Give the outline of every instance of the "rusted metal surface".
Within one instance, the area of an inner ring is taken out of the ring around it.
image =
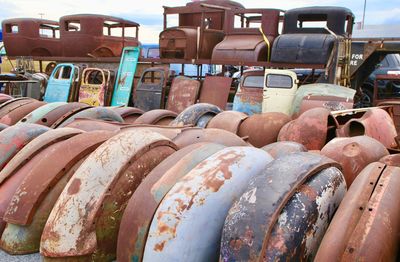
[[[53,120],[53,116],[55,120],[53,121],[49,121],[49,122],[53,122],[50,127],[52,128],[56,128],[66,120],[78,113],[91,108],[89,105],[79,103],[77,104],[84,105],[83,107],[79,106],[70,110],[57,110],[57,114],[52,115],[52,120]],[[65,106],[69,105],[76,104],[74,103],[69,103]]]
[[[8,101],[13,99],[13,97],[6,94],[0,94],[0,104],[2,104]]]
[[[53,144],[67,139],[79,134],[83,132],[83,131],[77,129],[67,128],[61,128],[63,129],[50,130],[38,136],[31,141],[25,146],[17,153],[15,155],[0,172],[0,184],[4,181],[14,173],[26,163],[35,155],[39,153],[45,148]]]
[[[95,108],[91,108],[84,110],[80,111],[65,118],[61,118],[56,122],[53,125],[53,127],[58,128],[63,127],[74,121],[75,119],[79,118],[100,119],[98,120],[113,121],[123,123],[123,121],[122,117],[109,108],[103,107],[93,107]]]
[[[179,114],[185,109],[190,106],[196,103],[199,92],[200,87],[200,83],[199,81],[184,77],[178,77],[174,78],[168,95],[168,99],[166,109],[173,111]]]
[[[26,115],[33,111],[34,110],[44,105],[46,103],[32,99],[28,100],[18,100],[11,104],[9,104],[9,107],[5,107],[0,109],[0,113],[1,117],[0,119],[0,123],[8,125],[14,125]]]
[[[4,46],[6,48],[8,56],[61,56],[61,42],[59,38],[56,38],[56,31],[58,35],[60,24],[56,21],[43,19],[27,18],[18,18],[16,19],[11,19],[3,20],[2,27]],[[53,33],[50,35],[46,34],[44,38],[42,34],[43,30]],[[17,27],[17,31],[13,31],[13,27]]]
[[[328,133],[328,118],[330,114],[329,110],[322,108],[315,108],[309,110],[305,112],[296,119],[291,121],[281,128],[278,137],[278,141],[291,141],[296,142],[302,144],[309,150],[321,150],[325,144],[329,141],[330,137]]]
[[[210,121],[207,126],[207,128],[214,128],[221,129],[237,134],[239,130],[239,127],[246,118],[247,120],[248,116],[247,115],[241,112],[233,111],[224,111],[213,117]]]
[[[301,144],[295,142],[287,141],[282,141],[280,142],[276,142],[263,147],[264,148],[260,148],[265,151],[271,155],[274,158],[284,157],[289,154],[300,152],[307,152],[307,149]]]
[[[70,103],[63,103],[56,106],[52,106],[52,104],[57,104],[57,103],[50,103],[40,107],[29,114],[20,120],[20,122],[25,123],[34,123],[39,124],[50,127],[58,120],[64,116],[68,116],[70,114],[90,108],[90,106],[85,104],[76,102]]]
[[[56,203],[48,219],[42,235],[41,252],[45,257],[51,257],[72,259],[81,256],[92,256],[92,260],[112,260],[115,256],[117,235],[121,218],[127,202],[136,188],[149,172],[165,158],[176,151],[176,147],[171,141],[156,133],[146,130],[126,130],[109,139],[95,150],[77,170],[64,189]]]
[[[369,136],[379,141],[388,148],[396,148],[397,146],[395,141],[395,137],[397,137],[397,132],[393,120],[390,116],[385,110],[378,108],[370,108],[360,119],[352,119],[346,123],[343,127],[337,130],[337,135],[341,137],[349,137],[363,135]]]
[[[277,141],[279,132],[280,132],[281,128],[291,120],[291,118],[285,114],[277,112],[268,112],[270,113],[256,114],[251,116],[244,120],[242,124],[240,125],[238,135],[241,137],[248,137],[248,142],[256,147],[262,147],[269,144]]]
[[[264,70],[252,70],[254,71],[245,72],[240,80],[240,84],[234,98],[233,103],[233,110],[245,113],[249,115],[258,114],[262,112],[263,93],[264,81]]]
[[[206,114],[214,114],[216,115],[223,111],[218,107],[217,106],[205,103],[200,103],[191,106],[187,108],[178,115],[174,121],[172,121],[170,125],[175,126],[196,125],[201,116],[205,115]]]
[[[146,243],[143,260],[162,261],[168,260],[175,261],[213,261],[218,260],[220,243],[222,230],[226,215],[234,200],[240,196],[246,188],[249,180],[262,172],[267,165],[273,158],[264,151],[251,147],[232,147],[221,150],[204,160],[173,186],[161,202],[153,218]],[[204,230],[204,225],[207,225],[207,230]]]
[[[83,15],[71,15],[60,17],[60,33],[62,44],[62,55],[68,57],[115,57],[120,57],[124,46],[139,46],[138,35],[139,24],[132,21],[126,20],[116,17],[100,15],[85,14]],[[67,26],[68,24],[79,23],[79,30],[68,30]],[[109,30],[121,30],[121,32],[122,36],[112,36]],[[125,29],[130,28],[136,31],[134,35],[129,34]],[[125,34],[122,34],[123,30]]]
[[[121,262],[136,261],[141,261],[143,258],[143,254],[149,228],[154,215],[160,202],[177,181],[183,177],[199,163],[213,154],[223,149],[225,146],[209,143],[196,143],[179,150],[167,158],[151,171],[139,186],[132,196],[128,203],[121,221],[121,227],[118,235],[117,256],[117,260]]]
[[[114,132],[104,131],[95,131],[80,134],[53,146],[51,150],[47,150],[44,154],[41,155],[41,160],[36,163],[28,173],[14,194],[4,216],[4,220],[8,223],[1,240],[1,247],[11,253],[25,254],[39,251],[40,239],[42,232],[48,217],[54,205],[65,186],[74,173],[86,157],[90,154],[101,144],[108,139],[113,136]],[[45,168],[46,172],[42,172]]]
[[[349,187],[360,172],[370,163],[378,161],[383,157],[389,155],[389,153],[385,147],[381,143],[374,139],[367,136],[355,136],[357,137],[345,138],[336,138],[331,141],[321,150],[321,154],[326,156],[340,163],[343,168],[343,173],[345,177],[347,186]]]
[[[117,113],[123,118],[125,123],[134,123],[137,118],[144,113],[144,111],[138,108],[132,107],[111,107],[111,109]]]
[[[139,108],[145,111],[156,109],[164,108],[164,103],[166,84],[168,76],[168,72],[165,68],[161,67],[152,67],[145,70],[142,75],[136,87],[133,102],[135,107]]]
[[[7,128],[0,132],[0,170],[10,161],[12,157],[26,145],[35,138],[40,135],[51,129],[40,125],[32,124],[25,124],[19,125],[11,126]]]
[[[285,157],[279,158],[266,167],[262,173],[249,181],[249,185],[238,201],[233,204],[226,218],[222,236],[220,257],[222,261],[260,261],[311,260],[317,251],[318,245],[330,221],[346,190],[343,176],[340,171],[337,163],[323,156],[303,152],[290,154]]]
[[[75,119],[70,123],[65,126],[66,127],[74,128],[89,132],[90,131],[102,130],[111,131],[118,131],[125,127],[129,126],[129,125],[117,122],[110,122],[101,120],[82,118],[79,118]]]
[[[163,125],[167,125],[172,121],[173,121],[178,114],[174,112],[169,110],[159,109],[155,109],[144,113],[139,117],[138,117],[134,123],[135,124],[144,124]]]
[[[393,261],[398,259],[400,220],[400,211],[397,200],[400,196],[400,192],[398,189],[400,185],[400,169],[397,167],[392,167],[379,163],[370,163],[360,174],[355,180],[339,207],[335,216],[321,244],[316,257],[316,261],[338,260],[345,261]]]
[[[388,166],[393,166],[400,167],[400,154],[393,154],[391,155],[385,156],[380,159],[379,162],[384,164]]]
[[[209,142],[221,144],[227,146],[247,146],[248,144],[242,139],[236,135],[230,132],[224,130],[218,129],[209,128],[205,129],[199,128],[189,128],[181,130],[183,131],[177,135],[172,141],[180,148],[182,148],[191,144],[202,142]]]
[[[110,70],[108,70],[97,68],[87,68],[83,70],[81,84],[79,90],[78,102],[87,104],[91,106],[106,106],[111,104],[111,100],[113,88],[112,78],[112,74]]]
[[[130,129],[135,130],[139,130],[139,129],[143,130],[143,129],[151,131],[156,132],[167,138],[172,140],[173,139],[177,137],[178,135],[182,133],[182,131],[184,128],[164,126],[147,125],[143,124],[140,124],[136,125],[131,125],[122,127],[121,129],[126,130]]]
[[[207,103],[215,105],[224,110],[226,106],[228,99],[230,89],[232,82],[232,78],[227,77],[213,76],[206,76],[204,81],[200,92],[199,103]]]

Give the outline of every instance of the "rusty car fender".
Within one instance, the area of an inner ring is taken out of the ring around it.
[[[144,111],[138,108],[132,107],[110,107],[113,111],[119,114],[123,119],[125,123],[133,124],[137,118],[141,116],[144,112]]]
[[[190,106],[180,113],[175,119],[175,120],[170,123],[171,126],[179,126],[192,125],[196,125],[198,121],[203,115],[208,114],[212,114],[216,115],[223,111],[218,107],[214,105],[206,103],[199,103],[194,105]]]
[[[176,118],[178,114],[172,111],[163,109],[156,109],[145,112],[140,116],[139,116],[134,123],[135,124],[147,124],[160,125],[164,125],[168,126],[170,122],[174,120]]]
[[[112,137],[96,149],[77,170],[64,189],[57,201],[48,219],[42,234],[40,250],[45,257],[71,259],[84,256],[88,259],[99,260],[111,260],[115,258],[117,237],[120,221],[127,202],[144,177],[165,158],[176,151],[176,147],[170,140],[159,134],[148,130],[126,130]]]
[[[382,157],[379,161],[379,162],[384,164],[388,166],[393,166],[400,167],[400,153],[396,153],[398,154],[393,154]]]
[[[289,141],[282,141],[280,142],[276,142],[263,147],[264,148],[260,148],[265,151],[271,155],[274,159],[285,156],[292,153],[303,152],[307,152],[307,149],[301,144],[295,142]]]
[[[202,161],[213,154],[225,148],[225,146],[211,143],[196,143],[183,148],[172,154],[151,171],[139,186],[130,199],[123,215],[118,236],[117,255],[117,260],[121,262],[126,262],[134,260],[140,262],[143,258],[143,254],[148,232],[151,222],[159,204],[167,193],[175,184],[180,179]]]
[[[89,132],[90,131],[102,130],[113,131],[118,131],[125,127],[129,127],[131,125],[122,123],[116,122],[105,121],[96,119],[80,118],[76,118],[71,122],[67,124],[63,128],[67,127],[74,128]]]
[[[207,126],[207,128],[216,128],[225,130],[231,132],[235,134],[238,134],[239,128],[243,121],[249,117],[245,113],[234,111],[224,111],[213,117],[210,121]]]
[[[36,123],[42,119],[44,115],[45,115],[58,107],[68,104],[65,102],[54,102],[52,103],[48,103],[34,110],[20,120],[18,123]]]
[[[102,143],[114,135],[114,132],[104,131],[95,131],[78,134],[62,142],[53,145],[51,150],[47,150],[40,154],[39,161],[36,162],[28,172],[22,182],[16,190],[8,206],[3,220],[8,223],[3,233],[0,244],[2,249],[12,254],[25,254],[39,251],[41,235],[47,219],[56,201],[66,184],[85,158],[95,150]]]
[[[339,165],[332,160],[323,156],[305,152],[299,152],[276,159],[267,166],[262,173],[251,180],[246,190],[231,208],[225,222],[222,235],[220,261],[260,261],[265,259],[270,261],[301,260],[310,260],[317,251],[318,244],[334,213],[345,193],[346,187]]]
[[[221,150],[201,162],[174,185],[161,202],[152,221],[146,243],[143,261],[216,261],[219,256],[219,248],[223,224],[226,216],[234,200],[240,196],[246,188],[249,180],[263,171],[267,164],[273,160],[269,154],[259,149],[252,147],[229,147]],[[204,225],[208,225],[205,231]]]
[[[383,157],[389,155],[389,153],[385,146],[378,141],[368,136],[354,136],[356,137],[344,138],[336,138],[332,140],[321,150],[321,154],[326,156],[336,161],[341,164],[346,181],[347,186],[349,187],[360,172],[370,163],[378,161]]]
[[[34,100],[20,100],[21,103],[13,103],[14,108],[10,109],[9,110],[5,115],[0,118],[0,123],[9,125],[13,125],[17,123],[19,121],[25,116],[34,110],[46,104],[45,102]],[[3,114],[4,110],[3,108],[0,112]]]
[[[399,235],[400,227],[400,211],[398,203],[400,196],[400,168],[396,167],[386,166],[384,164],[375,162],[368,165],[354,181],[338,209],[320,245],[315,261],[395,261],[398,254],[400,239]]]

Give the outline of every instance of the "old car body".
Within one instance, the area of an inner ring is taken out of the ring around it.
[[[87,68],[83,70],[81,84],[79,90],[79,96],[78,101],[93,106],[105,106],[110,105],[111,101],[111,97],[113,92],[113,73],[109,70],[102,69],[98,68]]]
[[[240,83],[234,98],[233,105],[233,110],[245,113],[249,115],[258,114],[262,112],[262,98],[264,83],[264,71],[260,70],[255,70],[251,71],[248,71],[244,73],[240,81]]]

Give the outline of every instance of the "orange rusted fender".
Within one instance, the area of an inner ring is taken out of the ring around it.
[[[297,119],[293,120],[285,125],[279,132],[278,141],[291,141],[296,142],[302,144],[309,150],[321,150],[328,141],[333,138],[328,135],[328,119],[330,115],[330,111],[324,108],[314,108],[307,111],[300,115]]]
[[[62,142],[53,145],[48,149],[41,152],[39,158],[41,159],[35,163],[25,176],[25,178],[16,190],[7,208],[4,218],[7,224],[1,238],[0,244],[2,249],[12,254],[25,254],[39,251],[40,241],[41,235],[47,219],[56,201],[70,178],[87,156],[106,140],[110,138],[114,133],[107,131],[93,131],[79,134]]]
[[[33,124],[25,124],[19,125],[11,126],[5,129],[0,132],[0,170],[9,162],[14,155],[33,139],[51,129],[40,125]]]
[[[221,144],[227,146],[247,146],[248,144],[242,139],[238,136],[230,132],[220,129],[206,128],[208,129],[196,128],[188,128],[182,130],[181,133],[176,136],[172,141],[180,148],[182,148],[189,145],[194,143],[205,142],[209,142]]]
[[[67,139],[83,132],[83,131],[77,129],[67,128],[61,128],[63,129],[50,130],[40,135],[31,141],[16,154],[0,172],[0,184],[4,182],[5,180],[16,172],[35,155],[37,154],[45,148],[53,144]]]
[[[34,101],[38,101],[34,99],[27,97],[22,97],[20,98],[12,99],[0,104],[0,118],[4,117],[5,115],[19,107],[33,102]]]
[[[339,207],[320,245],[315,261],[398,261],[400,240],[399,234],[400,230],[400,210],[399,206],[400,192],[400,168],[396,167],[386,166],[381,163],[370,163],[360,174],[354,181],[348,192]]]
[[[246,188],[249,180],[261,173],[273,158],[266,152],[253,147],[230,147],[221,150],[201,162],[175,184],[162,200],[152,220],[147,239],[143,259],[145,261],[217,261],[219,257],[219,249],[222,230],[226,216],[232,204],[243,192]]]
[[[71,103],[59,102],[50,103],[40,107],[30,113],[20,120],[19,123],[34,123],[39,124],[50,127],[60,118],[64,115],[71,112],[76,112],[76,110],[83,110],[91,107],[90,106],[82,103],[75,102]]]
[[[122,218],[118,236],[117,255],[117,262],[141,261],[143,258],[143,254],[149,228],[154,215],[159,204],[164,197],[175,184],[180,179],[198,164],[205,159],[215,153],[225,148],[223,145],[208,143],[196,143],[188,146],[171,155],[152,170],[139,186],[129,201]]]
[[[175,120],[170,123],[171,126],[182,126],[191,125],[195,126],[201,117],[207,114],[216,115],[223,111],[217,106],[211,104],[205,103],[198,103],[187,108],[178,115],[175,119]]]
[[[231,132],[238,135],[239,127],[244,120],[248,118],[248,117],[245,113],[234,111],[224,111],[213,117],[210,121],[207,126],[207,128],[213,128],[222,129]]]
[[[42,236],[40,250],[45,257],[56,258],[74,259],[78,257],[93,260],[107,261],[115,259],[116,251],[117,235],[121,218],[127,202],[137,187],[149,172],[165,158],[176,151],[176,146],[168,139],[155,132],[144,130],[126,130],[109,139],[95,150],[82,164],[71,178],[58,199],[46,223]]]
[[[397,137],[397,132],[393,120],[386,110],[379,108],[370,108],[360,119],[352,119],[345,124],[344,126],[337,130],[337,137],[348,137],[365,135],[373,138],[377,140],[382,143],[385,147],[390,148],[396,148],[397,146],[395,141],[395,137]]]
[[[110,107],[113,111],[119,114],[123,119],[125,123],[133,124],[137,118],[141,116],[144,112],[144,111],[138,108],[132,107]]]
[[[46,104],[44,103],[46,102],[38,101],[33,99],[31,100],[21,100],[18,102],[12,103],[13,108],[9,108],[9,110],[5,115],[0,118],[0,123],[9,125],[13,125],[17,123],[19,121],[25,116],[34,110]],[[2,108],[0,112],[4,113],[5,108]]]
[[[163,125],[167,125],[176,118],[178,114],[172,111],[163,109],[156,109],[154,110],[148,111],[144,113],[139,117],[138,117],[134,123],[135,124],[144,124]]]
[[[400,154],[393,154],[391,155],[385,156],[380,159],[379,162],[384,164],[388,166],[393,166],[400,167]]]
[[[73,121],[75,119],[79,118],[100,119],[98,120],[112,121],[122,123],[124,122],[121,116],[116,113],[112,110],[108,108],[104,107],[94,107],[79,112],[70,116],[69,117],[64,119],[60,122],[55,122],[56,128],[64,127]]]
[[[72,121],[72,122],[67,124],[65,127],[75,128],[78,129],[86,131],[104,130],[113,131],[118,131],[122,128],[131,126],[132,125],[116,122],[112,122],[94,119],[82,118],[77,118]]]
[[[247,188],[241,196],[232,206],[226,218],[223,229],[220,252],[220,261],[311,261],[317,252],[318,246],[335,212],[346,192],[346,187],[343,175],[340,171],[340,166],[332,160],[323,156],[305,152],[291,154],[277,159],[270,163],[260,175],[251,179]]]
[[[8,101],[13,99],[13,97],[6,94],[0,94],[0,104],[2,104]]]
[[[285,114],[277,112],[268,112],[270,113],[256,114],[249,117],[240,125],[238,135],[241,137],[248,137],[248,142],[254,146],[259,148],[272,143],[276,142],[278,137],[279,132],[283,126],[291,120],[291,118]]]
[[[284,157],[285,156],[292,153],[303,152],[307,152],[307,149],[301,144],[295,142],[287,141],[283,141],[279,142],[276,142],[268,145],[262,148],[260,148],[268,153],[274,158]]]
[[[379,141],[367,136],[355,136],[357,137],[345,138],[336,138],[332,140],[321,150],[321,154],[326,156],[340,163],[343,168],[343,173],[345,177],[347,186],[349,187],[357,176],[364,168],[364,167],[373,162],[379,161],[383,157],[389,155],[388,150]]]

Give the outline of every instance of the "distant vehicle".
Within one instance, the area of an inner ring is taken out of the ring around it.
[[[159,58],[160,56],[159,45],[157,44],[142,44],[141,47],[141,57],[146,58]]]

